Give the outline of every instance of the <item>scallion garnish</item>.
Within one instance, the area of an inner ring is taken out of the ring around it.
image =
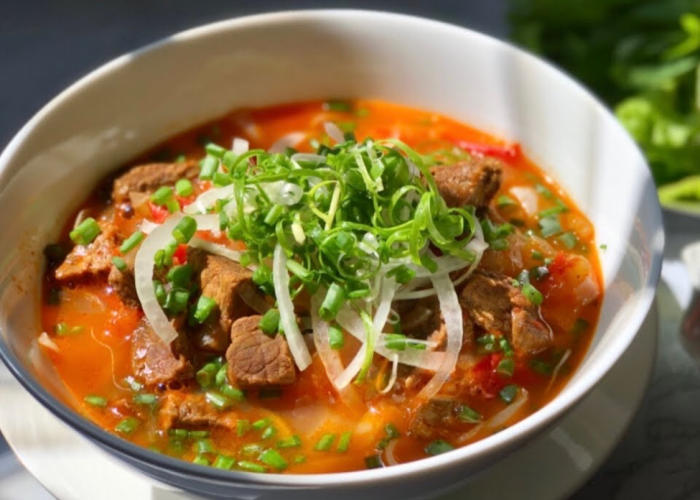
[[[548,217],[543,218],[538,221],[540,228],[542,236],[546,238],[552,236],[556,235],[562,232],[562,228],[557,215],[553,215]]]
[[[193,446],[193,451],[199,454],[210,453],[215,453],[215,448],[213,442],[208,438],[203,438],[196,441]]]
[[[342,286],[336,283],[333,283],[328,290],[327,294],[319,310],[319,315],[326,321],[330,321],[334,319],[344,302],[346,297],[346,293]]]
[[[336,435],[331,433],[327,433],[322,436],[319,440],[314,447],[315,450],[320,451],[328,451],[330,450],[335,439]]]
[[[468,423],[479,423],[482,417],[481,414],[476,411],[470,407],[463,404],[459,409],[457,416],[462,421]]]
[[[198,455],[192,461],[193,463],[198,465],[207,466],[211,465],[210,461],[205,457]]]
[[[243,470],[250,472],[263,473],[267,472],[267,469],[263,466],[250,461],[238,461],[237,467]]]
[[[277,447],[281,449],[290,448],[295,448],[300,447],[302,443],[301,439],[298,435],[294,435],[287,438],[277,441]]]
[[[170,199],[172,199],[173,193],[173,189],[167,186],[162,186],[155,191],[151,196],[151,201],[156,205],[161,206],[165,206]]]
[[[187,197],[193,194],[194,190],[191,181],[183,178],[178,180],[175,185],[175,191],[179,197]]]
[[[274,449],[268,449],[263,451],[258,458],[260,461],[278,470],[283,470],[287,468],[288,464],[286,460]]]
[[[174,287],[185,288],[189,287],[193,272],[193,267],[189,264],[185,264],[172,267],[167,274],[167,279]]]
[[[271,425],[266,428],[265,429],[261,435],[261,439],[268,439],[276,435],[277,431],[276,427],[275,427]]]
[[[515,385],[506,385],[499,393],[499,397],[507,404],[512,403],[517,395],[519,388]]]
[[[84,398],[84,402],[89,405],[100,408],[105,408],[107,405],[107,400],[102,397],[94,395],[89,395]]]
[[[138,419],[134,417],[124,417],[115,427],[115,431],[124,434],[128,435],[132,434],[136,431],[140,424]]]
[[[502,358],[499,362],[495,370],[500,374],[508,377],[512,376],[515,370],[515,364],[513,358]]]
[[[565,232],[558,237],[558,240],[568,249],[572,249],[577,245],[578,239],[576,235],[572,232]]]
[[[247,433],[251,426],[249,420],[245,419],[238,419],[236,422],[236,433],[238,437],[242,437],[243,436]]]
[[[115,267],[121,272],[122,272],[126,271],[128,267],[124,259],[118,256],[114,256],[111,260]]]
[[[329,344],[331,349],[338,350],[342,349],[344,346],[344,336],[342,330],[338,326],[334,325],[330,325],[328,330]]]
[[[339,439],[337,450],[340,454],[348,451],[350,444],[352,436],[352,431],[347,431],[342,433]]]
[[[201,295],[198,300],[198,301],[194,310],[193,316],[197,322],[201,324],[205,322],[213,311],[216,308],[217,304],[215,300],[207,296]]]
[[[262,316],[259,325],[261,331],[267,335],[272,336],[278,332],[280,321],[280,317],[279,310],[275,308],[271,308]]]
[[[268,426],[270,425],[271,421],[269,418],[264,418],[254,422],[251,427],[256,430],[260,430],[264,429]]]
[[[76,228],[69,233],[70,239],[75,243],[79,245],[89,245],[101,232],[101,228],[94,218],[88,217],[81,222]]]
[[[517,202],[507,195],[500,195],[496,198],[496,202],[497,206],[502,207],[517,205]]]
[[[364,461],[367,469],[373,469],[380,468],[384,467],[383,463],[382,463],[380,455],[371,455],[373,456],[365,457]]]
[[[127,239],[125,239],[120,247],[120,253],[125,254],[129,252],[138,246],[144,238],[144,234],[140,231],[136,231],[130,235]]]
[[[444,440],[439,439],[431,442],[426,446],[425,451],[427,454],[433,456],[445,453],[451,451],[455,449],[451,444]]]
[[[217,170],[219,165],[219,159],[213,156],[207,155],[200,163],[200,173],[199,177],[203,180],[212,180],[214,174]]]
[[[152,406],[158,402],[158,398],[155,394],[141,393],[133,396],[132,400],[137,404],[141,405]]]
[[[172,233],[173,238],[179,243],[184,244],[188,243],[197,230],[197,223],[195,219],[188,216],[186,216],[181,219],[173,230]]]
[[[236,464],[236,460],[231,457],[223,455],[218,455],[213,465],[213,467],[226,470],[230,470]]]

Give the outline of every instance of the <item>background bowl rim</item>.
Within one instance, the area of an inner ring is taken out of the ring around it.
[[[223,470],[199,466],[180,459],[159,454],[120,438],[98,426],[50,394],[21,363],[10,347],[0,338],[0,357],[21,385],[63,422],[98,444],[117,454],[157,468],[227,484],[235,483],[285,487],[317,487],[331,484],[335,486],[380,483],[409,474],[413,476],[429,475],[435,469],[459,466],[464,461],[487,456],[499,448],[508,447],[540,432],[560,418],[595,387],[620,357],[636,335],[652,303],[660,275],[664,242],[663,222],[658,197],[652,201],[652,218],[648,222],[659,238],[650,249],[650,262],[647,279],[640,289],[639,304],[624,328],[619,331],[601,363],[590,369],[591,374],[563,390],[551,401],[533,414],[497,434],[445,454],[386,468],[347,472],[297,475],[289,474],[260,474]],[[108,61],[77,80],[42,107],[14,136],[0,155],[0,176],[5,171],[16,153],[38,124],[71,96],[84,90],[92,84],[125,67],[137,58],[169,48],[177,43],[245,28],[265,29],[278,23],[313,21],[322,23],[327,20],[354,17],[414,24],[416,28],[428,28],[457,34],[487,43],[492,47],[515,52],[547,72],[546,79],[559,79],[580,92],[603,114],[605,121],[613,121],[613,125],[624,131],[607,108],[583,85],[551,64],[518,47],[472,29],[424,17],[384,11],[357,9],[302,9],[256,14],[226,19],[184,30]],[[650,168],[644,160],[640,174],[651,180]],[[644,159],[633,140],[625,133],[632,148]]]

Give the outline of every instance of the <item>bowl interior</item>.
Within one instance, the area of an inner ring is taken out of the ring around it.
[[[501,445],[514,436],[526,433],[565,410],[598,380],[629,344],[647,311],[659,271],[663,237],[658,201],[646,164],[634,144],[605,109],[573,81],[533,57],[490,38],[460,28],[400,15],[347,11],[320,11],[259,16],[224,22],[176,35],[156,47],[120,58],[94,72],[53,101],[22,130],[0,158],[0,222],[6,243],[0,250],[0,349],[26,383],[38,377],[53,396],[69,402],[70,398],[34,341],[38,332],[38,296],[42,265],[42,248],[56,236],[66,217],[105,174],[167,137],[236,108],[328,97],[365,97],[382,99],[442,113],[522,145],[523,150],[571,194],[595,225],[598,242],[608,245],[601,255],[606,291],[599,327],[585,362],[553,403],[525,421],[474,446],[459,451],[465,458]]]

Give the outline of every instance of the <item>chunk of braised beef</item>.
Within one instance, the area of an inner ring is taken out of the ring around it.
[[[177,391],[169,391],[162,397],[158,412],[158,427],[163,430],[168,430],[178,428],[192,429],[203,428],[209,429],[214,427],[231,429],[235,427],[235,419],[232,414],[219,411],[208,402],[204,394],[189,393]]]
[[[228,376],[230,383],[242,387],[262,387],[286,385],[294,383],[296,379],[295,365],[286,340],[281,335],[267,336],[259,327],[261,316],[257,315],[239,319],[235,321],[231,329],[231,344],[226,353],[226,357],[228,364]]]
[[[432,350],[441,350],[446,347],[447,337],[447,330],[437,297],[430,297],[412,301],[399,301],[397,308],[401,321],[401,328],[403,333],[410,337],[429,341],[434,343]],[[473,325],[467,312],[463,310],[463,344],[469,345],[473,344]]]
[[[551,330],[539,319],[537,309],[525,296],[520,289],[514,286],[511,279],[502,274],[482,271],[477,271],[470,277],[460,295],[460,302],[475,323],[487,331],[506,335],[516,351],[527,355],[535,354],[551,347],[553,340]]]
[[[435,180],[439,192],[449,207],[463,207],[469,205],[479,208],[487,206],[500,187],[502,171],[502,165],[500,161],[490,157],[473,156],[469,159],[452,165],[435,166],[430,170]]]
[[[465,431],[470,428],[471,424],[460,419],[458,415],[463,405],[458,401],[453,399],[439,398],[435,398],[423,404],[417,408],[409,424],[409,434],[413,437],[424,439],[433,439],[446,435],[444,433]]]
[[[197,348],[221,354],[225,351],[230,342],[232,324],[238,319],[255,313],[241,297],[246,294],[259,294],[258,287],[253,283],[251,271],[235,262],[223,257],[211,254],[201,249],[190,247],[188,251],[188,261],[193,267],[201,294],[215,300],[217,306],[204,323],[193,332],[193,342]]]
[[[171,345],[167,345],[155,332],[144,317],[131,335],[131,347],[132,373],[140,380],[149,386],[185,381],[193,377],[194,370],[190,360],[190,350],[188,342],[185,336],[181,334]]]
[[[140,245],[123,255],[119,254],[123,259],[126,266],[122,271],[115,266],[111,266],[108,277],[108,282],[110,286],[120,298],[124,304],[134,307],[139,307],[140,304],[136,290],[135,281],[135,261]],[[153,278],[165,283],[168,270],[164,268],[154,269]]]
[[[65,281],[81,282],[106,275],[112,266],[111,258],[116,254],[121,238],[115,225],[107,221],[97,221],[102,231],[89,245],[75,245],[60,265],[55,271],[55,276],[58,280]]]
[[[173,163],[155,163],[136,166],[130,169],[125,173],[115,179],[112,192],[112,199],[115,204],[120,204],[129,201],[129,193],[149,193],[154,191],[161,186],[174,185],[176,181],[182,178],[193,180],[198,177],[200,168],[197,162],[191,161],[185,162]]]

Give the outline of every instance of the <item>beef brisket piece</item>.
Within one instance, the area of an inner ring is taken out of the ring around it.
[[[472,158],[452,165],[436,166],[430,169],[437,185],[439,193],[445,200],[448,206],[460,208],[469,205],[479,208],[486,207],[500,187],[502,168],[500,161],[489,157],[472,156]]]
[[[256,315],[238,319],[231,328],[231,344],[226,353],[226,358],[228,362],[228,378],[232,384],[242,387],[261,387],[293,384],[296,378],[295,365],[286,340],[280,335],[269,336],[262,332],[259,327],[261,316]]]

